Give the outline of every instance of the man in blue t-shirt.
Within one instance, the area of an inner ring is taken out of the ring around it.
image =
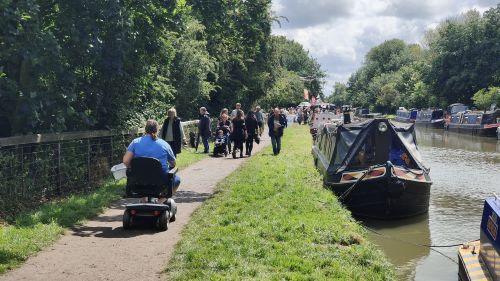
[[[153,120],[148,120],[146,124],[144,136],[134,139],[130,144],[123,158],[123,163],[129,168],[132,159],[138,157],[145,157],[156,158],[161,162],[165,183],[168,187],[171,183],[168,179],[168,173],[169,169],[175,167],[176,163],[176,158],[169,144],[165,141],[158,138],[159,125],[157,121]],[[176,175],[173,180],[173,190],[172,195],[176,191],[180,184],[180,178]],[[164,197],[163,201],[167,201]]]

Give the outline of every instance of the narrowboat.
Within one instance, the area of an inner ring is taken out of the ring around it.
[[[418,111],[418,110],[413,108],[409,110],[403,107],[401,107],[397,110],[396,114],[395,121],[399,122],[408,123],[414,123],[416,119]]]
[[[470,111],[458,112],[450,116],[445,125],[445,129],[453,132],[469,134],[483,136],[488,136],[493,137],[497,136],[497,128],[500,127],[500,109],[490,111],[486,112]]]
[[[478,240],[466,243],[460,246],[458,250],[459,268],[459,279],[462,281],[483,280],[494,281],[500,281],[500,233],[499,229],[500,221],[500,200],[496,195],[485,200],[480,228],[480,239]]]
[[[326,124],[320,128],[312,149],[315,165],[322,175],[325,186],[334,192],[342,203],[348,207],[355,216],[380,219],[394,219],[414,216],[428,212],[431,183],[429,169],[424,166],[416,142],[413,124],[403,124],[383,118],[370,119],[357,123],[348,123],[344,117],[344,124]]]
[[[443,128],[444,126],[444,111],[441,109],[425,109],[417,111],[417,115],[415,121],[415,125],[419,127],[434,128]]]
[[[374,113],[370,112],[370,110],[366,108],[358,108],[354,111],[354,115],[355,117],[364,118],[375,118],[381,116],[381,113]]]
[[[449,115],[453,115],[458,113],[460,112],[464,112],[470,109],[469,108],[469,107],[463,104],[459,103],[454,103],[456,104],[450,104],[452,105],[448,106],[448,110],[447,110]]]

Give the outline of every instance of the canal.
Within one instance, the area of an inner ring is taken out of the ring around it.
[[[441,253],[415,244],[436,245],[449,245],[479,239],[479,228],[484,198],[492,196],[494,192],[500,195],[500,142],[493,138],[484,138],[447,132],[435,129],[417,129],[417,136],[418,145],[426,166],[431,167],[431,177],[433,181],[429,211],[426,215],[407,220],[389,221],[368,221],[362,222],[375,232],[370,232],[370,239],[384,251],[392,263],[397,265],[399,280],[414,280],[421,281],[425,280],[454,281],[458,280],[457,269],[457,247],[445,248],[434,248]]]

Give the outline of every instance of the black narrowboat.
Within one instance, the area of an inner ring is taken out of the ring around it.
[[[469,134],[482,136],[497,137],[497,128],[500,127],[500,109],[496,109],[488,112],[466,111],[462,112],[458,112],[450,116],[445,125],[445,129],[453,132]]]
[[[395,121],[399,122],[408,123],[414,123],[416,119],[418,111],[418,110],[413,108],[409,110],[403,107],[401,107],[397,110],[396,114]]]
[[[432,128],[444,128],[444,111],[441,109],[423,109],[418,111],[415,121],[415,125],[419,127]]]
[[[317,168],[323,176],[324,183],[327,188],[332,189],[342,203],[348,207],[355,216],[382,219],[393,219],[409,217],[428,212],[431,182],[428,169],[424,166],[415,141],[414,124],[403,124],[383,118],[380,119],[369,119],[359,123],[337,125],[327,124],[320,128],[313,146],[314,161]]]

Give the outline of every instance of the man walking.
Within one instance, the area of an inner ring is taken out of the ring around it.
[[[281,147],[281,139],[283,135],[284,129],[286,126],[286,117],[283,116],[280,112],[279,108],[274,108],[273,113],[268,119],[269,137],[270,135],[271,139],[273,150],[274,155],[278,155],[280,153]]]
[[[257,122],[258,126],[258,130],[259,136],[263,136],[262,135],[264,128],[264,117],[260,106],[256,106],[255,115]]]
[[[198,128],[199,137],[200,136],[201,136],[204,147],[204,153],[209,153],[209,139],[211,135],[211,121],[209,115],[206,108],[205,107],[201,107],[199,111],[200,113]]]
[[[234,111],[233,109],[230,115],[231,119],[231,120],[235,118],[237,114],[238,110],[241,110],[241,105],[240,103],[236,103]],[[243,113],[244,115],[244,112]]]

